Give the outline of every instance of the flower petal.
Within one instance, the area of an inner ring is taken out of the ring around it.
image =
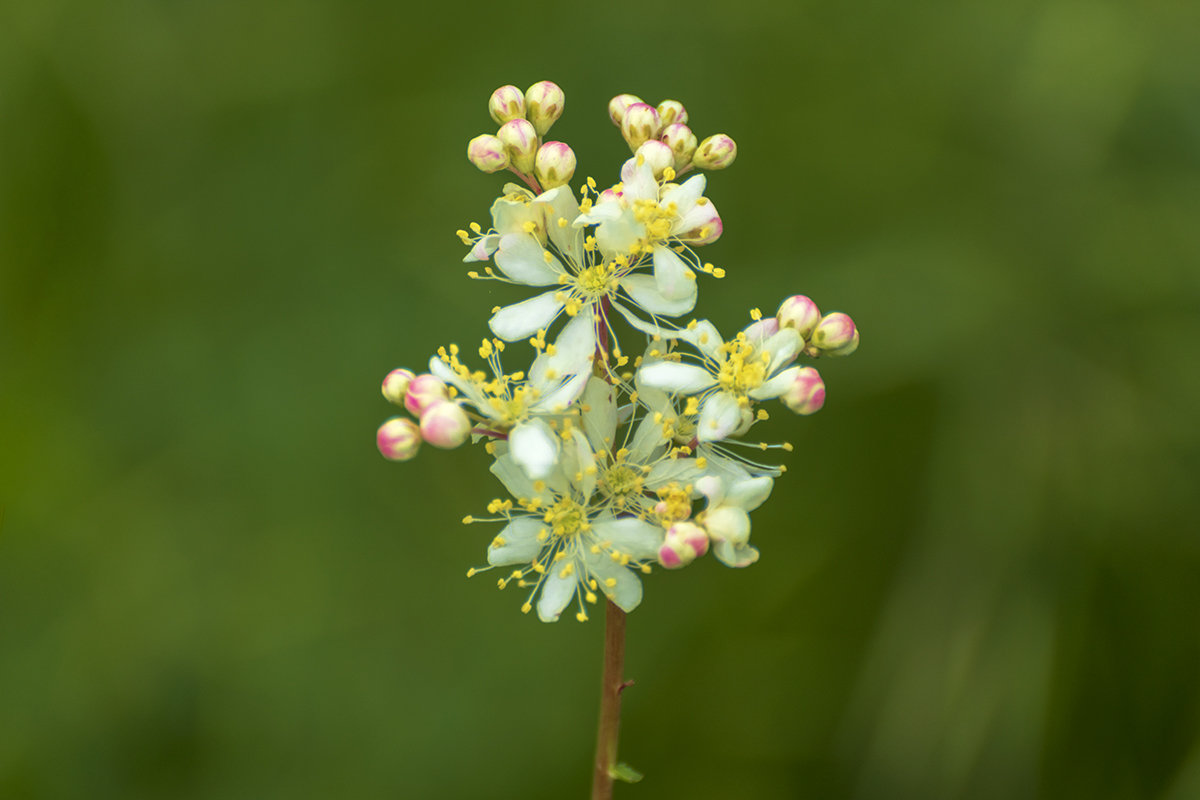
[[[588,553],[586,560],[589,572],[594,576],[599,584],[598,588],[615,604],[626,612],[631,612],[640,604],[642,597],[642,585],[636,573],[611,558],[607,553],[602,550],[598,553]]]
[[[771,354],[771,360],[768,366],[768,374],[772,374],[794,359],[804,344],[799,334],[794,328],[788,327],[780,330],[765,341],[761,349]]]
[[[616,393],[612,385],[596,376],[590,376],[581,398],[583,409],[581,424],[593,450],[600,451],[612,451],[617,423]]]
[[[574,571],[564,576],[566,562],[558,562],[547,566],[548,573],[542,582],[537,607],[538,616],[544,622],[556,622],[562,612],[575,596],[578,586],[578,578]]]
[[[558,461],[558,450],[557,437],[542,418],[534,418],[516,425],[510,432],[508,439],[511,457],[532,480],[540,480],[548,477]]]
[[[697,174],[681,184],[666,189],[662,194],[661,205],[675,204],[681,214],[686,213],[703,195],[706,185],[706,177],[702,174]]]
[[[726,541],[713,542],[713,553],[716,558],[728,566],[737,568],[746,567],[758,561],[760,552],[753,546],[746,544],[739,545]]]
[[[763,476],[745,480],[737,481],[728,487],[724,502],[730,504],[738,506],[748,512],[758,508],[769,496],[773,488],[773,478]]]
[[[579,372],[571,376],[560,385],[540,397],[536,403],[531,406],[531,410],[538,413],[562,413],[576,400],[584,389],[589,376],[588,372]]]
[[[496,458],[489,469],[502,483],[513,498],[524,499],[533,499],[538,493],[534,490],[533,482],[508,454]]]
[[[684,261],[677,253],[668,247],[660,245],[654,248],[653,255],[654,276],[657,288],[662,297],[668,300],[680,299],[696,293],[695,276]]]
[[[718,362],[722,361],[720,354],[724,341],[716,327],[710,320],[697,320],[695,325],[682,329],[676,337],[688,342],[698,349],[707,357]]]
[[[697,427],[697,438],[701,441],[720,441],[737,428],[741,420],[741,410],[734,395],[728,392],[721,391],[712,393],[703,404]]]
[[[516,283],[534,286],[558,285],[558,277],[566,272],[560,262],[549,253],[534,236],[526,233],[512,233],[501,237],[499,248],[494,258],[497,268]]]
[[[537,198],[538,202],[543,203],[545,208],[547,231],[550,240],[571,263],[578,265],[582,263],[583,241],[583,231],[572,224],[580,214],[580,207],[569,186],[565,185],[548,190]]]
[[[619,214],[609,220],[600,223],[595,232],[596,242],[603,254],[610,257],[620,254],[628,254],[639,240],[645,236],[645,225],[637,221],[631,209],[621,208]]]
[[[694,483],[707,472],[697,467],[697,458],[678,458],[673,460],[665,460],[655,465],[647,476],[645,482],[646,488],[653,490],[672,482],[685,484]]]
[[[493,315],[489,321],[489,326],[496,336],[507,341],[517,341],[533,335],[539,330],[547,328],[562,310],[563,304],[555,298],[557,291],[553,290],[524,301],[502,308]]]
[[[802,367],[791,367],[779,373],[748,393],[749,396],[756,400],[775,399],[786,392]]]
[[[511,520],[501,531],[489,546],[487,554],[488,563],[493,566],[506,566],[518,564],[527,564],[533,561],[545,545],[545,541],[538,539],[538,534],[547,528],[541,519],[536,517],[518,517]]]
[[[471,248],[462,261],[466,263],[485,261],[489,259],[499,246],[501,236],[498,234],[486,234],[478,239]]]
[[[600,541],[608,543],[609,549],[627,555],[636,560],[650,559],[655,557],[665,535],[663,529],[635,517],[606,518],[602,517],[593,522],[593,532]]]
[[[697,289],[695,280],[685,280],[678,288],[682,294],[673,298],[666,297],[658,289],[656,279],[652,276],[641,274],[631,274],[620,280],[619,285],[629,296],[633,303],[652,314],[673,317],[687,313],[695,307],[697,295]]]
[[[658,361],[649,364],[645,364],[639,369],[638,376],[640,381],[647,386],[681,394],[697,394],[715,385],[717,381],[707,369],[697,366],[667,361]]]

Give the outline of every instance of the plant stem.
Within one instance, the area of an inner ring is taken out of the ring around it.
[[[617,750],[620,716],[620,694],[629,684],[623,680],[626,613],[610,601],[607,600],[602,688],[595,762],[591,800],[612,800],[613,772],[617,762]]]

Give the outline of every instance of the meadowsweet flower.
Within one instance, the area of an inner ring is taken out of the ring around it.
[[[696,488],[709,500],[706,509],[698,515],[697,521],[703,525],[711,541],[714,556],[727,565],[733,567],[744,567],[756,562],[759,557],[759,551],[748,543],[751,527],[749,512],[759,507],[769,496],[773,488],[773,479],[765,476],[755,477],[747,475],[736,478],[721,478],[714,476],[706,476],[697,481]]]

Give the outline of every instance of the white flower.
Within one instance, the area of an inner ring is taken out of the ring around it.
[[[757,508],[767,499],[773,487],[773,479],[765,476],[753,477],[748,476],[721,478],[710,475],[697,480],[696,488],[709,499],[707,507],[697,518],[709,535],[714,555],[725,564],[732,567],[748,566],[759,559],[758,549],[748,544],[751,526],[748,512]]]
[[[793,328],[780,328],[775,317],[753,323],[728,342],[724,341],[712,323],[704,319],[672,334],[697,348],[700,364],[688,364],[666,359],[644,361],[638,372],[638,380],[646,386],[700,398],[699,419],[696,433],[699,442],[717,442],[731,435],[744,433],[756,421],[751,408],[754,402],[778,397],[787,390],[799,368],[783,369],[792,361],[803,346],[803,341]]]
[[[458,359],[458,347],[443,348],[430,361],[430,372],[461,392],[463,406],[473,411],[484,428],[477,433],[492,436],[507,434],[511,456],[532,479],[545,478],[556,465],[558,458],[558,437],[551,430],[545,418],[565,415],[584,389],[591,372],[594,344],[585,320],[579,318],[567,326],[556,345],[547,346],[535,359],[527,375],[521,372],[505,373],[499,360],[504,342],[483,340],[480,356],[488,359],[493,375],[490,379],[484,372],[473,372]]]
[[[488,548],[488,567],[519,567],[498,582],[502,589],[513,580],[531,590],[521,610],[528,612],[536,604],[539,619],[548,622],[555,621],[573,600],[578,602],[577,619],[587,619],[586,604],[595,603],[599,591],[624,611],[632,611],[642,600],[642,588],[637,572],[648,571],[663,537],[663,529],[633,516],[617,516],[597,489],[599,470],[588,438],[579,429],[565,425],[561,433],[564,451],[557,466],[544,481],[531,481],[509,454],[498,455],[491,469],[516,500],[495,500],[488,506],[491,513],[499,513],[507,523]]]

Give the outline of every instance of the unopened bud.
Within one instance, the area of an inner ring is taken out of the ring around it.
[[[822,408],[825,398],[825,386],[817,370],[811,367],[795,367],[794,377],[786,390],[780,397],[785,406],[795,413],[801,415],[811,415]]]
[[[737,154],[736,144],[732,138],[724,134],[717,134],[709,137],[701,142],[692,160],[693,165],[701,169],[711,170],[724,169],[731,165],[735,159]]]
[[[674,167],[678,173],[690,165],[698,146],[697,138],[688,126],[680,122],[665,126],[660,138],[672,151],[674,162]]]
[[[497,136],[489,134],[481,134],[468,142],[467,157],[481,172],[492,173],[505,169],[509,166],[510,159],[504,144]]]
[[[730,542],[734,544],[743,544],[748,541],[750,530],[750,521],[747,512],[742,508],[731,505],[720,505],[714,508],[707,509],[704,514],[703,522],[711,540],[719,542]]]
[[[821,313],[814,301],[803,295],[795,295],[784,300],[779,309],[776,316],[781,326],[795,328],[804,340],[809,339],[821,318]]]
[[[525,101],[526,117],[533,125],[539,136],[543,136],[562,115],[565,105],[565,94],[559,86],[550,81],[542,81],[530,87],[525,94]]]
[[[665,567],[672,569],[682,568],[707,552],[709,544],[708,534],[701,526],[688,522],[679,522],[671,526],[667,531],[658,552],[659,562]]]
[[[434,446],[444,449],[453,449],[463,444],[468,438],[472,425],[466,414],[458,404],[446,401],[431,404],[420,416],[420,432],[425,441]]]
[[[638,102],[630,105],[625,109],[621,125],[622,135],[632,151],[636,151],[647,140],[656,139],[660,133],[662,126],[656,109],[648,104]]]
[[[548,190],[568,183],[573,175],[576,167],[576,157],[571,148],[563,142],[551,141],[543,144],[537,151],[535,162],[535,174],[543,190]]]
[[[636,156],[641,158],[652,170],[655,179],[660,179],[666,168],[673,166],[674,160],[671,150],[667,145],[655,138],[644,142],[637,148]]]
[[[382,423],[377,432],[377,446],[381,454],[386,458],[393,461],[407,461],[415,456],[421,443],[421,436],[417,425],[410,419],[403,417],[393,417]]]
[[[613,97],[608,106],[608,112],[611,120],[616,126],[621,127],[626,110],[630,105],[643,102],[640,97],[630,94],[623,94]]]
[[[855,324],[849,316],[840,312],[834,312],[823,316],[813,332],[810,344],[824,356],[848,356],[858,348],[859,336]]]
[[[525,114],[525,96],[518,87],[511,85],[506,85],[495,90],[490,97],[488,106],[490,116],[497,124],[501,125],[513,119],[524,118]]]
[[[532,124],[523,118],[510,120],[502,125],[497,133],[497,137],[503,142],[513,166],[518,171],[527,175],[531,173],[533,169],[538,145],[538,137]]]
[[[415,376],[412,371],[402,368],[397,368],[388,373],[382,383],[382,395],[389,402],[396,405],[403,405],[408,386]]]
[[[668,126],[674,123],[686,123],[688,119],[688,115],[684,106],[679,101],[667,99],[661,102],[657,107],[658,113],[663,126]]]
[[[448,392],[445,383],[432,374],[422,374],[413,378],[408,385],[404,400],[405,408],[415,416],[419,416],[430,406],[448,399]]]
[[[614,202],[619,201],[623,194],[623,193],[612,188],[607,188],[600,193],[597,198],[597,204]]]

